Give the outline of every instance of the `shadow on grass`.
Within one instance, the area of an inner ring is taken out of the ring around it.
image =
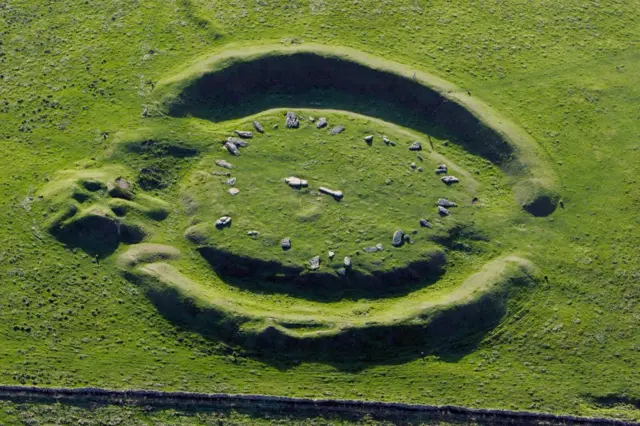
[[[327,272],[308,272],[302,267],[287,266],[275,261],[268,261],[237,255],[211,247],[200,247],[198,251],[220,278],[226,283],[253,293],[272,294],[286,294],[290,296],[318,302],[334,302],[344,300],[374,299],[404,295],[437,282],[444,272],[445,257],[442,252],[435,251],[425,256],[424,260],[413,262],[403,267],[387,271],[375,271],[367,273],[351,269],[345,271],[345,276]]]
[[[409,78],[367,67],[350,61],[308,53],[299,53],[294,55],[270,56],[246,62],[236,62],[221,70],[204,75],[185,88],[178,99],[168,106],[169,114],[176,116],[193,116],[218,122],[245,117],[272,108],[283,107],[296,108],[329,108],[345,110],[381,119],[456,143],[464,147],[470,152],[484,157],[497,164],[508,162],[512,157],[513,149],[500,134],[485,125],[461,105],[449,100],[437,92]]]
[[[418,316],[398,321],[389,320],[386,324],[377,323],[365,324],[361,327],[339,330],[330,334],[316,334],[296,335],[294,326],[286,329],[286,325],[268,325],[258,328],[245,328],[246,324],[255,323],[255,318],[246,317],[239,313],[224,310],[212,305],[204,305],[172,287],[143,281],[147,279],[128,273],[128,280],[136,281],[146,289],[148,297],[163,316],[178,327],[197,332],[207,339],[223,341],[237,347],[240,352],[283,370],[297,366],[302,362],[319,362],[331,365],[340,370],[357,372],[378,365],[402,364],[431,354],[447,362],[455,362],[475,349],[487,334],[506,315],[513,300],[520,300],[532,278],[525,276],[508,277],[494,289],[470,301],[424,312]]]

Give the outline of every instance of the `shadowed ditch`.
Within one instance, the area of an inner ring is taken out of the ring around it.
[[[197,250],[224,282],[257,293],[278,293],[315,301],[328,302],[348,300],[373,299],[403,295],[432,284],[436,282],[444,272],[445,256],[443,252],[435,251],[426,254],[424,260],[414,261],[405,266],[385,271],[373,271],[369,273],[352,269],[347,270],[344,277],[328,272],[308,272],[301,266],[287,266],[275,261],[269,261],[238,255],[212,247],[202,247]]]
[[[170,114],[176,116],[190,115],[216,122],[245,117],[272,108],[283,106],[305,108],[325,107],[346,110],[377,118],[444,139],[448,139],[464,147],[470,152],[488,159],[497,164],[504,164],[512,160],[513,148],[501,135],[485,125],[468,110],[431,89],[411,79],[399,75],[370,68],[351,61],[309,53],[299,53],[294,55],[268,56],[248,61],[235,61],[218,71],[204,75],[190,83],[168,107]]]

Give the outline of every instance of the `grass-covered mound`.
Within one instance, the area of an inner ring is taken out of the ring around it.
[[[162,200],[137,191],[130,177],[130,173],[126,168],[118,166],[109,166],[101,169],[73,170],[59,172],[55,179],[40,191],[38,198],[46,207],[44,214],[50,232],[68,246],[81,248],[89,254],[102,257],[112,254],[121,242],[128,244],[139,243],[148,237],[149,232],[145,222],[163,221],[169,215],[169,205]]]
[[[402,353],[413,357],[420,353],[438,353],[452,345],[468,346],[500,320],[506,312],[509,303],[516,305],[538,280],[534,265],[518,256],[506,256],[494,259],[477,272],[447,292],[434,293],[431,297],[407,297],[398,299],[373,315],[364,315],[346,305],[340,308],[306,307],[280,308],[272,306],[257,307],[244,297],[229,298],[186,276],[169,264],[160,261],[164,258],[169,260],[177,255],[169,247],[146,245],[140,248],[134,246],[120,256],[119,263],[130,279],[141,285],[160,312],[173,322],[198,332],[210,338],[220,338],[239,345],[248,350],[274,360],[309,359],[328,361],[351,359],[389,361],[389,357]]]

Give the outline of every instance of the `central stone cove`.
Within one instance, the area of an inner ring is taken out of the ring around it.
[[[384,297],[389,290],[404,284],[436,280],[442,273],[445,262],[445,249],[456,239],[467,239],[472,244],[481,244],[483,238],[474,227],[473,215],[482,208],[479,184],[465,171],[432,149],[432,138],[359,115],[318,110],[278,110],[259,116],[257,121],[235,121],[216,136],[219,149],[204,157],[185,185],[183,199],[191,207],[192,221],[184,235],[225,281],[245,286],[249,280],[253,289],[290,292],[296,287],[321,286],[321,290],[346,291],[351,287],[372,290],[367,297]],[[459,153],[463,161],[486,168],[487,163],[472,155]]]

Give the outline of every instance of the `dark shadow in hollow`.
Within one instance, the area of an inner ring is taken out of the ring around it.
[[[333,302],[344,300],[374,299],[404,295],[437,282],[444,271],[445,257],[442,252],[429,253],[423,260],[412,262],[406,266],[387,271],[375,271],[367,273],[349,269],[344,277],[329,272],[308,272],[302,267],[287,266],[275,261],[269,261],[238,255],[211,247],[200,247],[198,251],[220,278],[228,284],[256,293],[271,294],[285,294],[295,297],[318,302]]]
[[[483,124],[468,110],[431,89],[411,79],[388,72],[379,71],[357,63],[333,57],[326,57],[311,53],[300,53],[291,55],[269,56],[245,62],[238,61],[219,71],[202,76],[184,89],[178,99],[168,106],[170,114],[176,116],[190,115],[216,122],[245,117],[272,108],[285,107],[340,109],[378,118],[434,136],[440,139],[447,139],[466,148],[470,152],[488,159],[497,164],[503,164],[509,161],[513,154],[513,149],[499,133]]]

